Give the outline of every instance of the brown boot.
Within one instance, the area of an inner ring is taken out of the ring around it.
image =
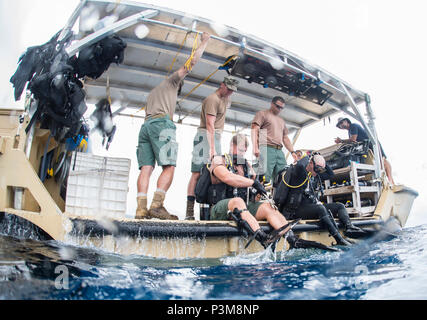
[[[149,212],[149,214],[151,218],[155,218],[163,220],[178,220],[178,216],[172,215],[164,208],[163,203],[165,198],[165,194],[160,192],[155,192],[154,196]]]
[[[185,220],[195,220],[194,213],[194,209],[195,201],[193,201],[187,200],[187,204],[186,215]]]
[[[137,197],[137,202],[138,206],[136,212],[135,219],[150,219],[147,207],[147,197],[145,196],[143,197]]]

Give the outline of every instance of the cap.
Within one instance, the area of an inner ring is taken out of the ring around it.
[[[351,122],[348,118],[340,117],[338,120],[337,125],[335,126],[339,127],[342,122],[346,120],[347,121],[351,124]]]
[[[237,86],[239,85],[239,81],[230,76],[226,76],[228,77],[225,77],[223,82],[226,86],[229,89],[236,92],[237,90]]]

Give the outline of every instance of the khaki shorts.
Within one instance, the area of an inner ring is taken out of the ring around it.
[[[145,121],[140,130],[138,142],[137,155],[139,169],[144,166],[155,166],[156,162],[160,166],[176,166],[178,149],[178,144],[176,141],[176,125],[169,119],[169,115],[164,117]]]
[[[191,168],[191,172],[199,172],[205,164],[209,163],[210,159],[209,158],[210,151],[209,144],[207,140],[207,133],[206,129],[198,129],[195,137],[193,143],[192,163]],[[222,154],[221,149],[221,135],[219,132],[215,132],[215,149],[217,154],[220,155]]]
[[[225,199],[220,201],[215,205],[211,208],[210,216],[210,220],[228,220],[228,217],[227,212],[229,211],[228,206],[230,200],[233,200],[231,199]],[[247,206],[247,208],[251,214],[255,217],[256,214],[259,208],[264,202],[249,202]]]

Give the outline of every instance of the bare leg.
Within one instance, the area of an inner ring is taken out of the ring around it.
[[[273,209],[270,204],[266,203],[263,203],[259,208],[255,216],[258,221],[265,220],[267,220],[272,227],[276,230],[282,227],[288,223],[285,217],[276,210]],[[280,232],[282,236],[286,231],[289,231],[286,229]]]
[[[137,189],[138,193],[142,193],[146,194],[148,193],[149,185],[149,181],[151,176],[154,169],[154,167],[150,166],[143,166],[141,169],[140,174],[138,178],[137,185]]]
[[[173,166],[165,166],[164,165],[163,170],[157,182],[157,189],[164,190],[162,191],[167,192],[169,189],[172,183],[174,175],[175,167]]]
[[[385,171],[389,181],[392,185],[395,185],[392,175],[392,170],[391,165],[386,158],[383,158],[384,166]]]
[[[196,172],[193,172],[191,176],[190,180],[188,184],[187,193],[188,196],[195,196],[195,188],[198,180],[200,176],[200,173]]]

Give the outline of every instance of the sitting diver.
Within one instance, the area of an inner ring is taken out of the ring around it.
[[[334,218],[338,218],[340,222],[344,225],[344,236],[351,238],[357,238],[364,237],[368,235],[364,230],[356,226],[352,223],[344,204],[336,202],[338,203],[330,203],[325,205],[328,210],[333,213]],[[323,196],[323,188],[322,181],[329,180],[334,176],[333,170],[326,164],[324,169],[318,169],[318,174],[314,177],[311,178],[313,189],[317,191],[318,189]]]
[[[210,167],[211,179],[212,184],[209,188],[209,203],[214,205],[211,210],[210,215],[210,220],[223,220],[232,219],[248,233],[266,248],[270,243],[274,243],[291,230],[295,223],[289,224],[284,216],[269,202],[255,201],[251,190],[253,188],[259,194],[265,196],[266,192],[265,188],[257,179],[253,180],[255,175],[251,167],[244,158],[248,145],[248,140],[245,135],[238,134],[233,137],[231,143],[231,158],[229,155],[221,156],[215,156]],[[274,230],[268,235],[262,230],[258,222],[262,220],[267,220]]]
[[[333,217],[338,217],[345,227],[344,235],[351,237],[359,237],[363,235],[364,231],[353,225],[343,204],[337,203],[322,204],[317,198],[312,177],[326,179],[331,170],[326,170],[326,160],[319,154],[313,153],[309,156],[305,156],[279,175],[279,179],[275,193],[274,200],[279,209],[287,218],[320,219],[321,223],[326,227],[330,234],[336,241],[338,245],[350,245],[350,242],[341,235]]]
[[[272,232],[277,240],[292,228],[282,214],[272,207],[271,203],[263,202],[248,201],[251,192],[249,188],[255,189],[257,194],[266,195],[267,193],[263,185],[257,180],[250,179],[256,177],[252,169],[243,156],[246,152],[249,143],[245,135],[237,134],[232,138],[231,145],[231,155],[215,156],[209,169],[211,176],[211,184],[208,197],[209,203],[213,205],[211,209],[210,216],[210,220],[225,220],[232,219],[248,233],[265,247],[274,241],[261,228],[258,221],[266,219],[276,232]]]

